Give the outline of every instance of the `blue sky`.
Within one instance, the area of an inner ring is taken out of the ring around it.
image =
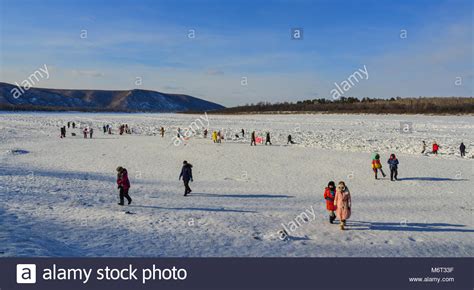
[[[229,106],[260,101],[292,101],[311,98],[331,97],[331,90],[363,66],[367,67],[369,78],[356,83],[345,95],[360,97],[432,96],[473,96],[473,12],[472,1],[405,0],[389,1],[288,0],[166,1],[40,1],[0,0],[1,6],[0,82],[20,82],[46,63],[50,71],[50,78],[42,80],[36,85],[42,87],[102,89],[148,89],[166,92],[190,94]],[[291,28],[303,28],[303,40],[291,40]],[[80,38],[82,30],[87,30],[87,38]],[[400,38],[403,29],[407,31],[407,38]],[[241,85],[244,77],[248,85]],[[194,30],[195,38],[188,37]],[[137,86],[137,77],[143,81]]]

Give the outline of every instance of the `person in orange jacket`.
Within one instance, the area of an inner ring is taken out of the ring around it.
[[[372,168],[374,172],[375,176],[375,179],[378,179],[378,171],[379,169],[381,173],[384,178],[386,176],[382,169],[382,165],[380,161],[380,155],[377,153],[376,153],[373,158],[372,163]]]
[[[326,201],[326,208],[329,213],[329,221],[332,225],[336,217],[335,213],[336,207],[334,204],[334,202],[336,191],[335,183],[334,181],[330,181],[325,189],[324,193],[324,197]]]

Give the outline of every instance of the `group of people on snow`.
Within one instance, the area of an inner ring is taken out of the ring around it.
[[[110,124],[107,124],[103,125],[103,133],[105,134],[109,133],[107,134],[112,134],[112,126],[108,125]]]
[[[432,145],[432,149],[431,154],[438,155],[438,151],[439,151],[441,146],[435,141],[434,141]],[[466,147],[464,143],[462,141],[459,147],[460,156],[463,157],[465,157],[466,151]],[[422,149],[421,154],[425,154],[429,152],[426,152],[427,148],[427,145],[425,141],[422,141]]]
[[[119,134],[122,135],[125,133],[127,134],[131,134],[132,132],[128,125],[129,124],[123,124],[119,126]]]
[[[131,186],[130,181],[128,177],[128,171],[124,167],[120,166],[116,168],[117,173],[117,177],[116,182],[118,187],[119,193],[119,201],[118,205],[124,206],[124,199],[127,199],[129,205],[131,204],[132,200],[129,194],[129,190]],[[179,176],[179,180],[183,180],[184,188],[185,188],[184,192],[184,196],[186,196],[192,192],[188,182],[193,182],[193,177],[192,170],[193,166],[185,160],[183,163],[181,171]]]
[[[334,181],[330,181],[325,189],[324,194],[324,198],[326,201],[326,208],[329,213],[329,221],[332,225],[337,218],[339,219],[340,229],[345,230],[346,225],[346,221],[350,218],[351,214],[351,208],[352,204],[351,199],[351,195],[349,189],[343,181],[340,181],[337,186],[336,186]]]
[[[212,138],[213,143],[221,143],[224,138],[224,137],[220,130],[216,131],[213,131],[211,136]],[[205,133],[206,137],[207,135],[207,130]]]
[[[399,180],[398,179],[398,166],[399,162],[395,155],[396,154],[391,153],[389,158],[387,162],[389,165],[390,173],[390,177],[391,181]],[[378,172],[379,170],[384,178],[387,175],[383,172],[382,165],[380,159],[380,154],[376,153],[374,153],[372,157],[372,164],[371,162],[372,169],[374,173],[375,179],[378,179]]]
[[[87,139],[88,134],[91,140],[93,137],[93,133],[94,131],[92,127],[88,128],[89,127],[84,127],[83,131],[83,135],[85,139]]]

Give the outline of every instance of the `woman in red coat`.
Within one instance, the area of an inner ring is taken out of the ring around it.
[[[329,213],[329,221],[332,225],[336,217],[336,216],[334,212],[336,210],[336,206],[334,205],[335,193],[335,183],[334,181],[330,181],[325,189],[324,196],[324,197],[326,201],[326,207]]]
[[[129,191],[130,186],[130,182],[128,178],[128,173],[126,169],[120,166],[117,169],[117,183],[119,191],[120,202],[118,204],[122,206],[124,205],[124,199],[125,197],[128,201],[128,205],[129,204],[133,201],[132,200],[128,193]]]

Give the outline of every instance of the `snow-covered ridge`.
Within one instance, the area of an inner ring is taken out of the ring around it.
[[[23,106],[65,109],[69,108],[85,110],[134,111],[164,112],[206,111],[220,109],[224,106],[187,95],[179,94],[170,94],[153,91],[136,89],[122,91],[118,90],[114,91],[110,90],[75,90],[59,89],[31,88],[23,93],[21,97],[15,98],[11,91],[17,86],[10,84],[0,82],[0,106],[15,106],[20,108]]]

